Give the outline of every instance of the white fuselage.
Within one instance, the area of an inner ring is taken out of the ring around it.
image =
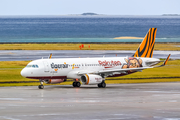
[[[98,71],[108,70],[119,69],[143,67],[148,67],[158,63],[159,59],[153,58],[131,58],[131,59],[135,59],[139,60],[138,62],[134,62],[135,60],[130,61],[130,58],[129,57],[103,57],[101,58],[71,58],[65,59],[67,58],[61,59],[41,59],[35,60],[31,62],[21,71],[21,75],[27,78],[35,79],[39,79],[43,80],[48,79],[68,79],[66,78],[75,79],[80,79],[82,73],[95,73]],[[115,73],[113,73],[105,77],[109,77],[125,75],[127,74],[113,72]],[[136,66],[138,65],[136,64],[141,64],[141,66]],[[154,63],[152,64],[146,64],[148,63]],[[139,61],[141,61],[141,63],[139,63]]]

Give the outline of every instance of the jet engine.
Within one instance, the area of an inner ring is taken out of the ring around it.
[[[81,75],[81,80],[82,84],[91,85],[93,85],[101,83],[103,80],[103,79],[100,75],[86,74],[82,76]]]
[[[54,84],[58,83],[65,82],[65,79],[47,79],[49,80],[45,80],[43,81],[47,84]]]

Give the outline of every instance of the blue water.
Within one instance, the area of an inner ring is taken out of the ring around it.
[[[180,16],[173,17],[173,16],[169,17],[165,16],[87,16],[89,17],[81,16],[40,16],[42,17],[34,16],[36,17],[29,16],[21,17],[23,16],[18,17],[12,16],[7,17],[0,16],[0,42],[141,42],[141,39],[113,39],[114,37],[127,36],[140,37],[144,37],[148,30],[152,27],[158,27],[156,42],[180,42]]]

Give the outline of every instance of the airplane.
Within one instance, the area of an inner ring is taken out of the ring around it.
[[[168,60],[169,60],[170,54],[169,55],[162,65],[156,65],[161,62],[163,62],[156,58],[151,58],[153,57],[153,53],[155,41],[156,36],[157,28],[150,28],[148,32],[138,48],[134,54],[130,57],[106,57],[98,58],[100,57],[94,58],[67,58],[51,59],[52,55],[53,54],[50,55],[48,59],[41,59],[35,60],[29,63],[26,67],[22,69],[21,74],[24,77],[32,79],[39,79],[40,83],[41,84],[37,87],[40,89],[44,89],[43,83],[52,84],[60,83],[64,82],[68,79],[73,79],[74,81],[72,85],[74,86],[72,87],[80,87],[82,82],[83,85],[96,85],[100,88],[105,88],[106,86],[105,79],[108,77],[114,77],[127,75],[144,70],[145,69],[157,67],[161,67],[166,65]]]

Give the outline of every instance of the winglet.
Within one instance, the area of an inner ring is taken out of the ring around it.
[[[166,65],[169,59],[171,54],[169,54],[167,58],[164,62],[163,65]]]
[[[157,67],[161,67],[166,65],[169,59],[171,54],[169,54],[167,58],[162,65],[154,66],[154,68]]]
[[[50,60],[52,56],[52,52],[49,57]]]

